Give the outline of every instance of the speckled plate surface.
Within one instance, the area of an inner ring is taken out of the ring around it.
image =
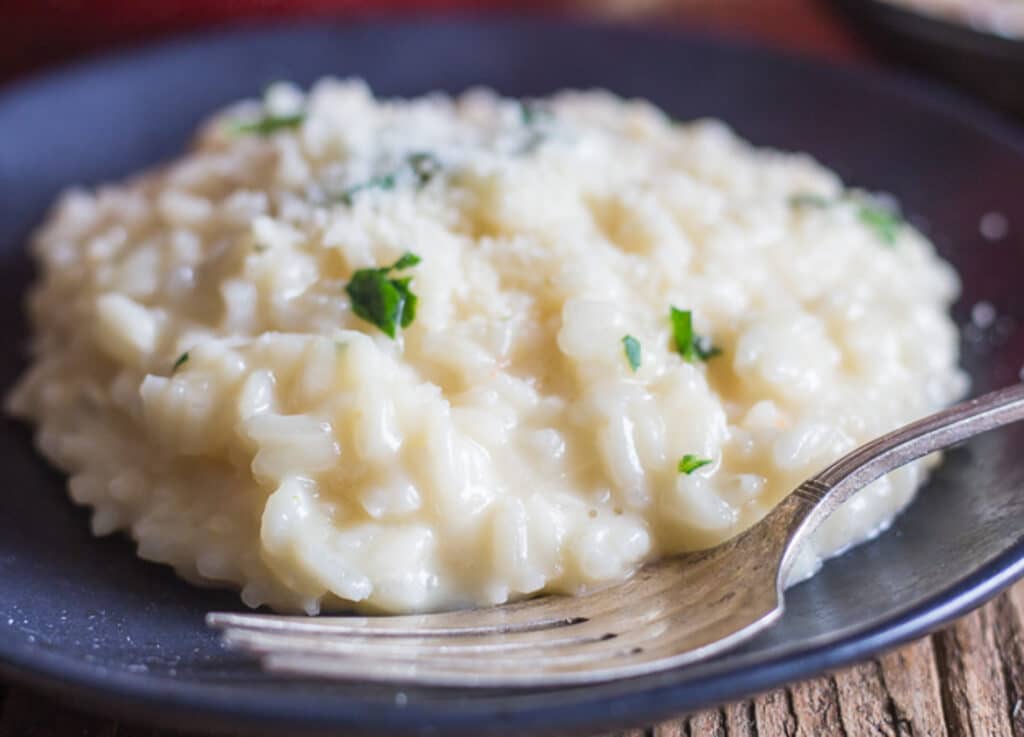
[[[61,187],[119,177],[181,152],[198,120],[221,104],[257,92],[268,79],[291,78],[305,84],[324,73],[364,75],[380,93],[408,95],[487,83],[510,95],[538,95],[566,86],[604,86],[622,94],[648,97],[679,118],[719,116],[756,143],[810,151],[856,185],[892,192],[960,270],[966,287],[956,317],[966,323],[973,305],[985,299],[999,315],[988,327],[967,329],[963,357],[978,392],[1015,381],[1024,359],[1024,292],[1017,281],[1024,272],[1024,136],[957,97],[925,87],[707,38],[539,21],[438,20],[354,26],[324,24],[223,32],[109,57],[0,91],[0,328],[6,349],[0,357],[0,385],[8,387],[22,367],[26,329],[20,302],[32,271],[25,254],[26,237]],[[271,680],[244,657],[226,652],[202,622],[207,610],[239,608],[235,594],[192,588],[159,566],[138,561],[126,538],[91,539],[86,514],[66,500],[62,479],[33,452],[27,428],[3,420],[0,442],[6,480],[0,493],[0,675],[59,692],[79,704],[166,725],[276,734],[485,735],[606,732],[617,727],[648,723],[851,661],[914,637],[981,602],[1024,572],[1024,426],[983,437],[956,450],[889,533],[829,564],[820,575],[790,592],[781,624],[732,654],[698,666],[591,688],[522,692],[431,691],[367,685]]]

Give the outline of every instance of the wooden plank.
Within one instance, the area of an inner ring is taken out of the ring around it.
[[[724,708],[724,712],[726,724],[726,730],[728,737],[758,737],[754,704],[751,700],[727,705]]]
[[[942,710],[942,697],[931,638],[924,638],[901,649],[883,654],[879,659],[882,683],[891,702],[889,706],[898,729],[898,734],[923,735],[938,737],[947,737],[947,732]]]
[[[793,710],[788,691],[784,689],[776,689],[754,699],[754,710],[757,737],[795,737],[797,728],[797,718]]]
[[[690,737],[728,737],[725,715],[721,709],[708,709],[693,715],[690,719],[688,725]]]
[[[687,731],[688,727],[687,722],[682,720],[673,720],[653,726],[653,737],[688,737],[690,733]]]
[[[950,737],[971,737],[985,735],[1008,735],[1012,733],[1009,719],[1010,713],[999,653],[996,644],[993,608],[986,607],[967,616],[934,636],[936,660],[942,683],[943,712]]]
[[[840,715],[836,684],[830,676],[796,683],[789,687],[789,699],[793,713],[796,718],[796,737],[845,737]]]
[[[891,707],[892,700],[887,690],[881,674],[881,667],[877,661],[870,661],[837,673],[835,677],[842,720],[846,734],[850,737],[902,737],[909,735],[904,722],[897,721]],[[937,700],[934,705],[941,710],[941,703]]]
[[[1024,584],[1017,584],[993,603],[997,649],[1001,658],[1012,732],[1014,737],[1024,737]]]

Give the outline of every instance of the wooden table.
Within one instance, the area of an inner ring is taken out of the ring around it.
[[[776,690],[747,701],[704,711],[682,719],[626,733],[622,737],[820,737],[1003,736],[1024,737],[1024,582],[986,606],[939,633],[855,667]],[[866,64],[881,63],[814,0],[575,0],[576,4],[618,15],[642,4],[659,16],[690,27],[709,27],[825,57]],[[183,735],[87,714],[54,702],[51,698],[19,687],[0,684],[0,737],[167,737]]]

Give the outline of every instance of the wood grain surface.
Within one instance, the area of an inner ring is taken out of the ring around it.
[[[685,718],[611,735],[626,737],[1024,737],[1024,581],[989,604],[934,635],[845,670],[771,691],[746,701],[696,713]],[[68,708],[43,695],[17,687],[7,688],[0,710],[0,737],[209,737],[123,723]]]
[[[1024,586],[1022,582],[988,605],[934,635],[854,667],[756,696],[751,700],[707,710],[682,719],[617,734],[626,737],[918,737],[1024,737]],[[861,43],[814,0],[574,0],[575,4],[619,16],[637,9],[689,27],[708,27],[824,57],[870,64],[879,63]],[[118,722],[108,717],[91,715],[60,704],[40,693],[0,683],[0,737],[208,737]],[[62,55],[58,49],[48,58],[67,59],[74,55],[73,49]]]

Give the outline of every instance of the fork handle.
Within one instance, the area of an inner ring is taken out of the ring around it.
[[[895,469],[933,452],[945,449],[980,434],[1024,419],[1024,383],[991,392],[951,407],[905,426],[857,448],[799,486],[765,518],[762,524],[771,529],[762,532],[784,542],[779,578],[780,585],[785,583],[801,546],[814,531],[843,503],[868,484]]]

